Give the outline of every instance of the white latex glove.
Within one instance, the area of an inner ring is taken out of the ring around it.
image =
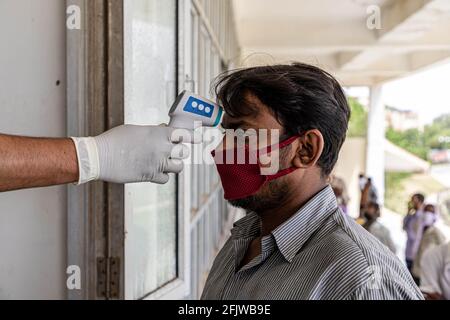
[[[165,185],[169,180],[169,173],[180,173],[183,169],[183,160],[189,157],[190,150],[187,146],[178,144],[182,142],[191,142],[188,135],[180,138],[175,129],[163,125],[159,126],[144,126],[124,125],[113,129],[97,137],[81,138],[72,138],[76,147],[80,172],[79,185],[94,180],[101,180],[107,182],[122,183],[152,182]]]

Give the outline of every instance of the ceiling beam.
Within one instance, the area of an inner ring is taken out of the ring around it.
[[[381,13],[382,29],[377,31],[378,38],[382,39],[386,35],[393,31],[404,23],[407,23],[409,19],[412,19],[415,15],[426,7],[432,0],[398,0],[393,2],[391,6],[382,8]]]
[[[245,47],[245,51],[250,52],[268,53],[274,55],[288,55],[329,54],[354,52],[352,53],[369,50],[383,51],[387,53],[404,53],[416,51],[450,51],[450,38],[448,43],[410,44],[368,44],[356,45],[350,44],[332,45],[290,46],[277,46],[271,47],[257,46]]]
[[[340,68],[344,70],[358,70],[366,67],[381,59],[392,52],[377,49],[377,47],[387,46],[391,43],[403,44],[406,48],[409,46],[413,47],[411,42],[418,39],[432,28],[437,20],[450,12],[450,5],[442,0],[400,0],[394,2],[392,6],[388,7],[382,9],[382,30],[378,30],[378,38],[376,47],[363,50],[359,53],[351,55],[347,55],[345,58],[340,60],[341,64]],[[448,50],[444,47],[437,46],[432,50],[427,51],[438,51],[440,52]],[[426,51],[424,50],[410,50],[410,52],[415,51]]]

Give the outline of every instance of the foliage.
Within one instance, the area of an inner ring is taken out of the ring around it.
[[[450,140],[450,114],[445,114],[434,120],[432,124],[425,127],[424,134],[424,139],[428,146],[433,149],[450,149],[450,141],[440,141],[440,138],[445,137]]]
[[[392,211],[402,213],[406,212],[406,207],[403,192],[404,194],[404,182],[411,177],[412,173],[407,173],[385,172],[385,190],[386,188],[385,197],[385,206]],[[399,201],[400,198],[403,201]]]
[[[427,159],[428,152],[431,148],[426,144],[423,133],[422,133],[417,129],[410,129],[402,132],[400,131],[396,131],[392,128],[388,128],[386,132],[386,138],[393,143],[398,146],[408,151],[425,160]]]
[[[354,98],[349,98],[348,100],[351,111],[351,117],[349,123],[348,137],[365,137],[367,132],[367,116],[368,118],[367,112],[363,106]]]
[[[450,149],[450,141],[446,141],[441,137],[446,137],[450,140],[450,114],[446,114],[434,120],[432,124],[426,126],[422,132],[418,129],[411,129],[401,132],[388,127],[386,134],[387,139],[396,145],[412,153],[425,160],[427,160],[429,151],[432,149]]]

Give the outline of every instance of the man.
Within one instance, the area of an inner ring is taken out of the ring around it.
[[[364,174],[360,173],[359,175],[358,182],[361,194],[362,192],[363,191],[365,186],[366,186],[367,180],[366,176]]]
[[[161,184],[167,183],[169,179],[168,173],[179,173],[183,168],[182,160],[189,156],[189,149],[185,146],[177,148],[178,152],[173,152],[175,145],[181,142],[189,142],[192,137],[177,130],[164,126],[138,126],[124,125],[111,130],[97,137],[57,139],[33,138],[4,135],[0,134],[0,192],[37,187],[42,187],[70,183],[76,183],[80,184],[95,180],[117,183],[150,182]]]
[[[346,214],[348,214],[348,203],[350,199],[349,198],[347,190],[347,187],[344,180],[341,178],[332,175],[331,179],[330,184],[337,199],[339,208]]]
[[[280,171],[274,175],[258,179],[254,165],[217,164],[225,192],[225,198],[231,200],[231,204],[247,210],[247,215],[235,224],[232,235],[218,255],[211,270],[202,295],[203,299],[417,299],[423,298],[406,269],[390,251],[338,209],[337,201],[327,181],[337,160],[340,149],[345,139],[350,113],[343,90],[332,76],[318,68],[303,64],[293,64],[253,68],[237,71],[221,79],[217,87],[218,98],[226,112],[223,123],[224,128],[239,129],[269,129],[280,130]]]
[[[418,193],[412,196],[410,203],[408,205],[409,209],[408,213],[404,219],[403,224],[403,228],[407,234],[407,242],[405,250],[405,257],[406,263],[408,270],[412,271],[413,264],[419,247],[423,229],[422,220],[423,209],[425,198],[423,194]]]
[[[365,210],[364,216],[366,221],[362,226],[383,244],[387,247],[395,254],[396,252],[396,247],[391,237],[390,231],[382,224],[377,220],[380,216],[380,206],[376,203],[370,202]]]
[[[435,226],[437,219],[436,211],[434,205],[428,204],[424,207],[422,222],[423,228],[422,235],[419,247],[413,264],[412,273],[415,278],[419,279],[420,284],[421,270],[421,262],[423,257],[426,252],[432,248],[443,244],[446,242],[446,238],[444,234]]]
[[[367,178],[367,181],[363,189],[361,194],[360,211],[360,218],[363,218],[365,210],[367,207],[369,203],[374,202],[372,203],[376,203],[378,202],[378,198],[377,191],[375,187],[371,178]]]
[[[421,289],[427,300],[450,300],[450,243],[449,243],[429,249],[430,250],[425,253],[421,261]]]

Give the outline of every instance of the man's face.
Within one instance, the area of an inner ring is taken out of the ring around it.
[[[372,206],[369,206],[366,210],[366,215],[368,219],[376,219],[378,216],[376,208]]]
[[[278,130],[280,140],[284,140],[286,137],[282,126],[270,112],[268,108],[255,96],[247,94],[247,103],[244,105],[250,104],[252,108],[252,112],[246,116],[235,118],[225,114],[222,125],[224,129],[231,129],[235,130],[240,129],[245,130],[254,129],[258,134],[260,129],[267,129],[267,141],[261,141],[258,136],[258,149],[278,142],[275,134],[270,130]],[[233,206],[242,208],[246,210],[258,212],[261,209],[277,208],[289,189],[289,185],[285,178],[280,178],[265,184],[257,193],[247,198],[229,201]],[[287,147],[279,152],[279,170],[290,167],[292,156],[290,147]],[[226,142],[224,137],[223,146],[226,149]]]
[[[413,206],[415,210],[417,210],[421,208],[422,204],[422,203],[418,197],[414,196],[413,196],[411,201],[412,201]]]

